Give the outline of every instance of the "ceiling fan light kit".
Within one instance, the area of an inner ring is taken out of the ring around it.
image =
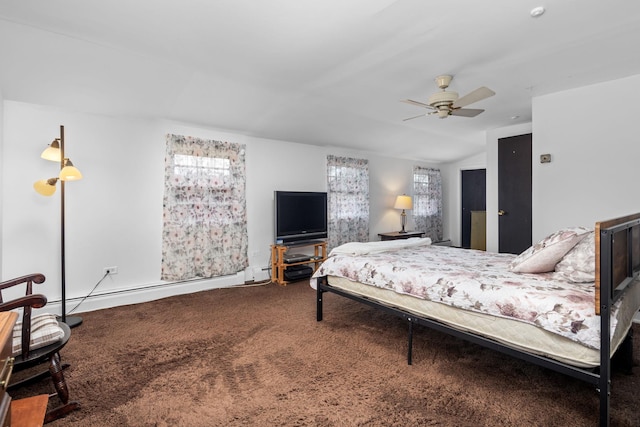
[[[401,101],[416,106],[432,110],[424,115],[436,114],[442,119],[452,115],[463,117],[474,117],[485,111],[481,109],[464,109],[461,107],[480,101],[496,94],[486,87],[481,87],[460,98],[457,92],[446,90],[454,77],[447,75],[440,75],[435,78],[436,85],[442,90],[431,95],[428,99],[428,104],[408,99]],[[404,119],[404,121],[424,116],[420,115]]]

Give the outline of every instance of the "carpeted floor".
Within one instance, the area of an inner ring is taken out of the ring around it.
[[[315,293],[305,281],[282,287],[275,285],[215,290],[82,314],[84,324],[73,330],[73,336],[61,356],[72,365],[66,373],[72,399],[81,401],[82,409],[48,425],[55,426],[471,426],[597,426],[599,397],[591,385],[421,327],[415,329],[413,366],[406,365],[407,326],[399,319],[332,294],[325,295],[324,321],[315,321]],[[640,426],[640,370],[635,366],[633,375],[614,374],[611,409],[613,426]],[[48,380],[14,394],[14,398],[51,390]],[[636,359],[640,355],[636,338]]]

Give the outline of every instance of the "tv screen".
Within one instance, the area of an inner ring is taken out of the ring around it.
[[[274,199],[275,209],[275,241],[279,244],[284,244],[327,238],[327,192],[277,191],[275,191]]]

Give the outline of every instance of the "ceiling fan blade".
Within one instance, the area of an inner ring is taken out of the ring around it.
[[[434,109],[430,105],[420,102],[408,99],[404,100],[399,101],[402,102],[406,103],[420,107],[431,109]]]
[[[479,101],[492,96],[496,93],[490,89],[486,87],[481,87],[460,98],[452,104],[452,108],[459,108]]]
[[[425,113],[421,114],[417,116],[411,117],[404,119],[402,120],[405,121],[406,121],[421,117],[424,117],[430,113],[424,114]]]
[[[484,109],[455,109],[450,112],[450,115],[465,117],[474,117],[485,111]]]

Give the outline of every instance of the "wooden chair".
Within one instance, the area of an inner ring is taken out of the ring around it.
[[[63,372],[69,365],[62,365],[59,351],[67,344],[71,334],[70,328],[51,314],[39,314],[32,317],[32,309],[45,307],[47,300],[43,294],[33,294],[33,284],[41,284],[46,280],[43,274],[31,274],[0,283],[0,311],[22,309],[22,320],[17,322],[13,332],[13,339],[14,373],[48,362],[48,371],[37,373],[16,383],[10,382],[7,390],[15,389],[26,384],[30,384],[48,377],[52,378],[56,393],[62,404],[46,413],[45,422],[49,422],[66,415],[70,412],[80,407],[78,402],[69,400],[69,393]],[[5,302],[2,295],[2,290],[26,283],[26,292],[24,296]]]

